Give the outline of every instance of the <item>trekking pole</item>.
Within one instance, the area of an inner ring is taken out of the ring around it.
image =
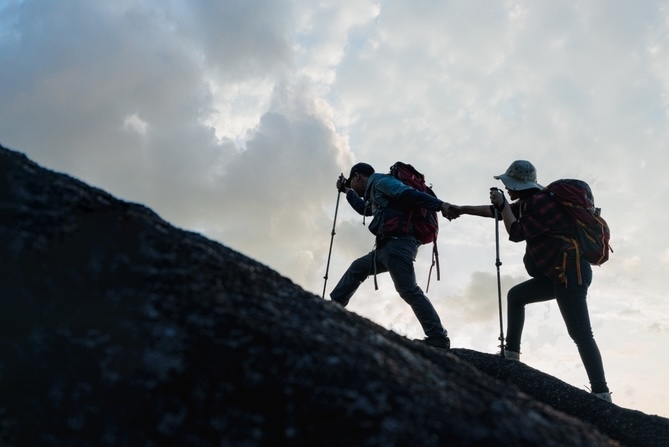
[[[505,359],[504,335],[503,328],[502,305],[501,287],[500,270],[501,263],[499,253],[499,216],[497,208],[493,206],[494,211],[495,227],[496,251],[496,262],[495,262],[497,273],[498,298],[499,310],[500,334],[499,338],[500,344],[500,356]],[[492,191],[498,188],[491,188]]]
[[[325,299],[325,295],[327,282],[328,278],[328,274],[332,250],[334,237],[336,233],[335,232],[336,221],[340,196],[341,191],[337,191],[337,197],[333,225],[331,233],[331,238],[329,250],[326,267],[326,271],[324,277],[324,285],[322,294],[322,298]],[[343,175],[340,177],[343,178]]]

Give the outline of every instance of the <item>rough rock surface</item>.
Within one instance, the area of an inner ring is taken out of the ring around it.
[[[463,348],[445,352],[417,344],[305,291],[267,267],[198,234],[175,228],[144,206],[124,202],[68,176],[43,169],[18,152],[0,148],[0,446],[262,446],[266,445],[417,446],[465,445],[528,446],[669,446],[669,420],[609,404],[525,365]]]

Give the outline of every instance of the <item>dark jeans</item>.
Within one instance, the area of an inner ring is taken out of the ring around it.
[[[592,270],[587,261],[581,258],[582,285],[578,285],[578,281],[575,268],[567,268],[567,288],[561,283],[556,283],[544,276],[530,279],[511,288],[508,293],[508,305],[507,314],[508,322],[506,347],[509,351],[520,352],[520,346],[525,317],[525,306],[528,304],[556,299],[559,308],[570,336],[576,344],[590,382],[593,393],[608,392],[601,355],[593,335],[587,305],[587,291],[592,279]],[[569,265],[574,266],[574,259],[569,259]]]
[[[419,246],[415,238],[411,237],[402,237],[390,239],[379,244],[375,250],[357,259],[353,262],[330,294],[332,300],[346,306],[359,287],[370,275],[374,275],[374,264],[376,264],[376,273],[389,273],[397,291],[403,300],[409,304],[420,323],[427,337],[444,337],[446,332],[441,323],[439,316],[428,298],[417,284],[413,265]]]

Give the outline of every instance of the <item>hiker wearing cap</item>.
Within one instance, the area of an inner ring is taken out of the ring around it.
[[[589,262],[578,255],[564,236],[573,237],[573,227],[560,204],[547,194],[538,194],[543,188],[537,181],[536,169],[529,161],[517,160],[503,173],[493,178],[503,181],[512,203],[508,203],[502,191],[491,187],[490,197],[491,205],[467,206],[451,206],[453,213],[467,214],[495,218],[495,209],[500,216],[512,242],[526,241],[526,250],[523,260],[527,272],[532,278],[511,288],[507,296],[507,317],[506,358],[519,360],[521,339],[524,324],[526,304],[556,300],[569,334],[577,346],[591,385],[591,393],[604,400],[611,401],[610,393],[606,381],[601,355],[592,332],[587,303],[587,292],[592,280],[592,270]]]
[[[346,199],[355,211],[364,216],[373,216],[368,229],[377,236],[375,248],[369,253],[353,261],[331,293],[331,300],[345,307],[360,285],[371,275],[388,272],[392,278],[395,288],[401,297],[413,310],[426,336],[421,342],[433,347],[450,349],[450,341],[434,307],[417,283],[413,264],[420,244],[414,235],[409,233],[382,231],[386,219],[397,216],[408,220],[409,207],[421,207],[440,212],[446,217],[452,218],[448,204],[428,194],[415,190],[391,175],[376,173],[371,165],[364,163],[357,163],[351,169],[348,179],[344,179],[342,174],[336,182],[337,189],[346,194]]]

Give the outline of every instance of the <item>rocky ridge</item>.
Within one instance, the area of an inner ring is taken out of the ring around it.
[[[540,446],[669,446],[669,419],[611,405],[526,365],[463,348],[446,352],[422,346],[307,292],[269,268],[199,234],[174,227],[144,206],[128,203],[66,175],[42,168],[21,154],[0,146],[0,328],[0,444],[8,446],[264,445],[421,446],[455,445]]]

